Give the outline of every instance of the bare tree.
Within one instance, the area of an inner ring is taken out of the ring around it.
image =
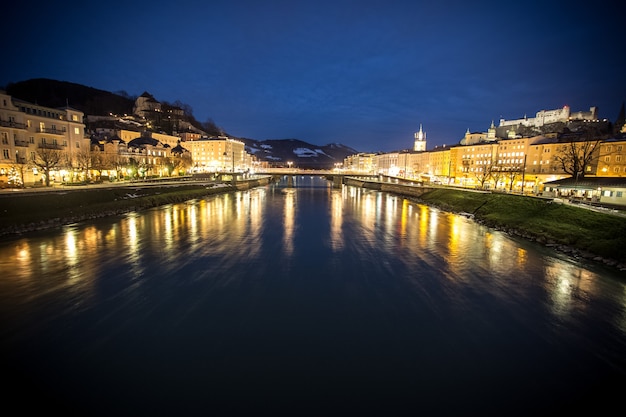
[[[504,169],[500,166],[494,165],[491,169],[490,176],[491,178],[494,182],[494,187],[497,188],[497,186],[503,176],[503,172],[502,169]]]
[[[34,158],[31,163],[40,169],[45,177],[45,183],[46,187],[50,187],[50,172],[59,166],[63,161],[63,153],[59,150],[45,147],[41,147],[36,150]]]
[[[91,155],[91,151],[83,148],[76,154],[76,159],[77,167],[80,171],[84,172],[84,176],[85,180],[89,177],[89,170],[91,169],[92,165]]]
[[[100,181],[102,177],[102,173],[105,169],[109,169],[112,165],[110,157],[98,148],[96,146],[90,153],[90,161],[91,169],[97,172],[97,176],[96,180]]]
[[[572,140],[558,147],[558,152],[554,157],[555,165],[566,173],[577,179],[585,177],[585,167],[590,166],[598,156],[599,145],[601,138],[592,131],[586,131],[579,140]]]
[[[509,181],[509,192],[512,192],[514,183],[516,179],[520,177],[521,171],[521,167],[517,166],[512,166],[509,170],[505,172],[506,177]]]
[[[480,185],[480,188],[483,189],[485,188],[485,183],[492,177],[492,173],[494,172],[496,168],[494,164],[485,164],[478,168],[478,171],[474,171],[474,175]]]

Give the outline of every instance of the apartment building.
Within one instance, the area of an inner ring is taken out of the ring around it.
[[[223,171],[240,172],[245,171],[251,168],[252,164],[251,158],[245,151],[245,145],[243,142],[225,137],[219,137],[217,138],[205,138],[181,143],[181,146],[188,150],[191,154],[193,162],[193,172],[216,172]]]
[[[59,153],[63,157],[49,169],[49,181],[58,182],[84,176],[84,172],[81,168],[81,161],[90,148],[90,139],[85,134],[84,113],[70,107],[58,108],[49,108],[13,98],[0,90],[0,184],[31,185],[45,181],[45,174],[33,163],[46,152]]]

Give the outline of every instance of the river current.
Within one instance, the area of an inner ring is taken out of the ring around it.
[[[289,185],[285,182],[68,226],[59,229],[0,240],[0,341],[6,387],[3,398],[23,413],[37,409],[83,416],[175,416],[260,414],[317,415],[541,415],[588,410],[600,415],[607,406],[620,406],[626,379],[626,279],[615,270],[567,258],[547,248],[483,227],[466,218],[388,194],[345,186],[336,190],[322,178],[302,176]]]

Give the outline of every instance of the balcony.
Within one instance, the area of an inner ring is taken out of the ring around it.
[[[14,143],[16,147],[27,147],[29,146],[29,142],[21,140],[15,140]]]
[[[37,128],[37,132],[39,133],[54,134],[59,135],[63,135],[66,133],[66,129],[64,128],[59,129],[55,128]]]
[[[38,146],[38,148],[43,149],[62,150],[63,150],[63,148],[62,146],[58,144],[44,143],[40,143]]]
[[[6,120],[0,120],[0,126],[5,127],[9,127],[21,129],[25,129],[27,128],[26,124],[22,123],[18,123],[14,121]]]

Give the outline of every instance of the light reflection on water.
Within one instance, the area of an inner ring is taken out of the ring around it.
[[[544,249],[477,225],[469,219],[376,191],[347,187],[333,189],[321,179],[297,177],[290,188],[286,183],[196,200],[0,242],[0,300],[2,351],[16,378],[28,373],[29,389],[46,391],[91,415],[176,414],[201,415],[220,405],[255,408],[307,402],[312,412],[323,413],[327,404],[367,411],[411,405],[416,411],[491,412],[505,406],[510,414],[544,411],[575,395],[595,393],[611,378],[624,378],[626,338],[626,285],[616,273],[564,259]]]

